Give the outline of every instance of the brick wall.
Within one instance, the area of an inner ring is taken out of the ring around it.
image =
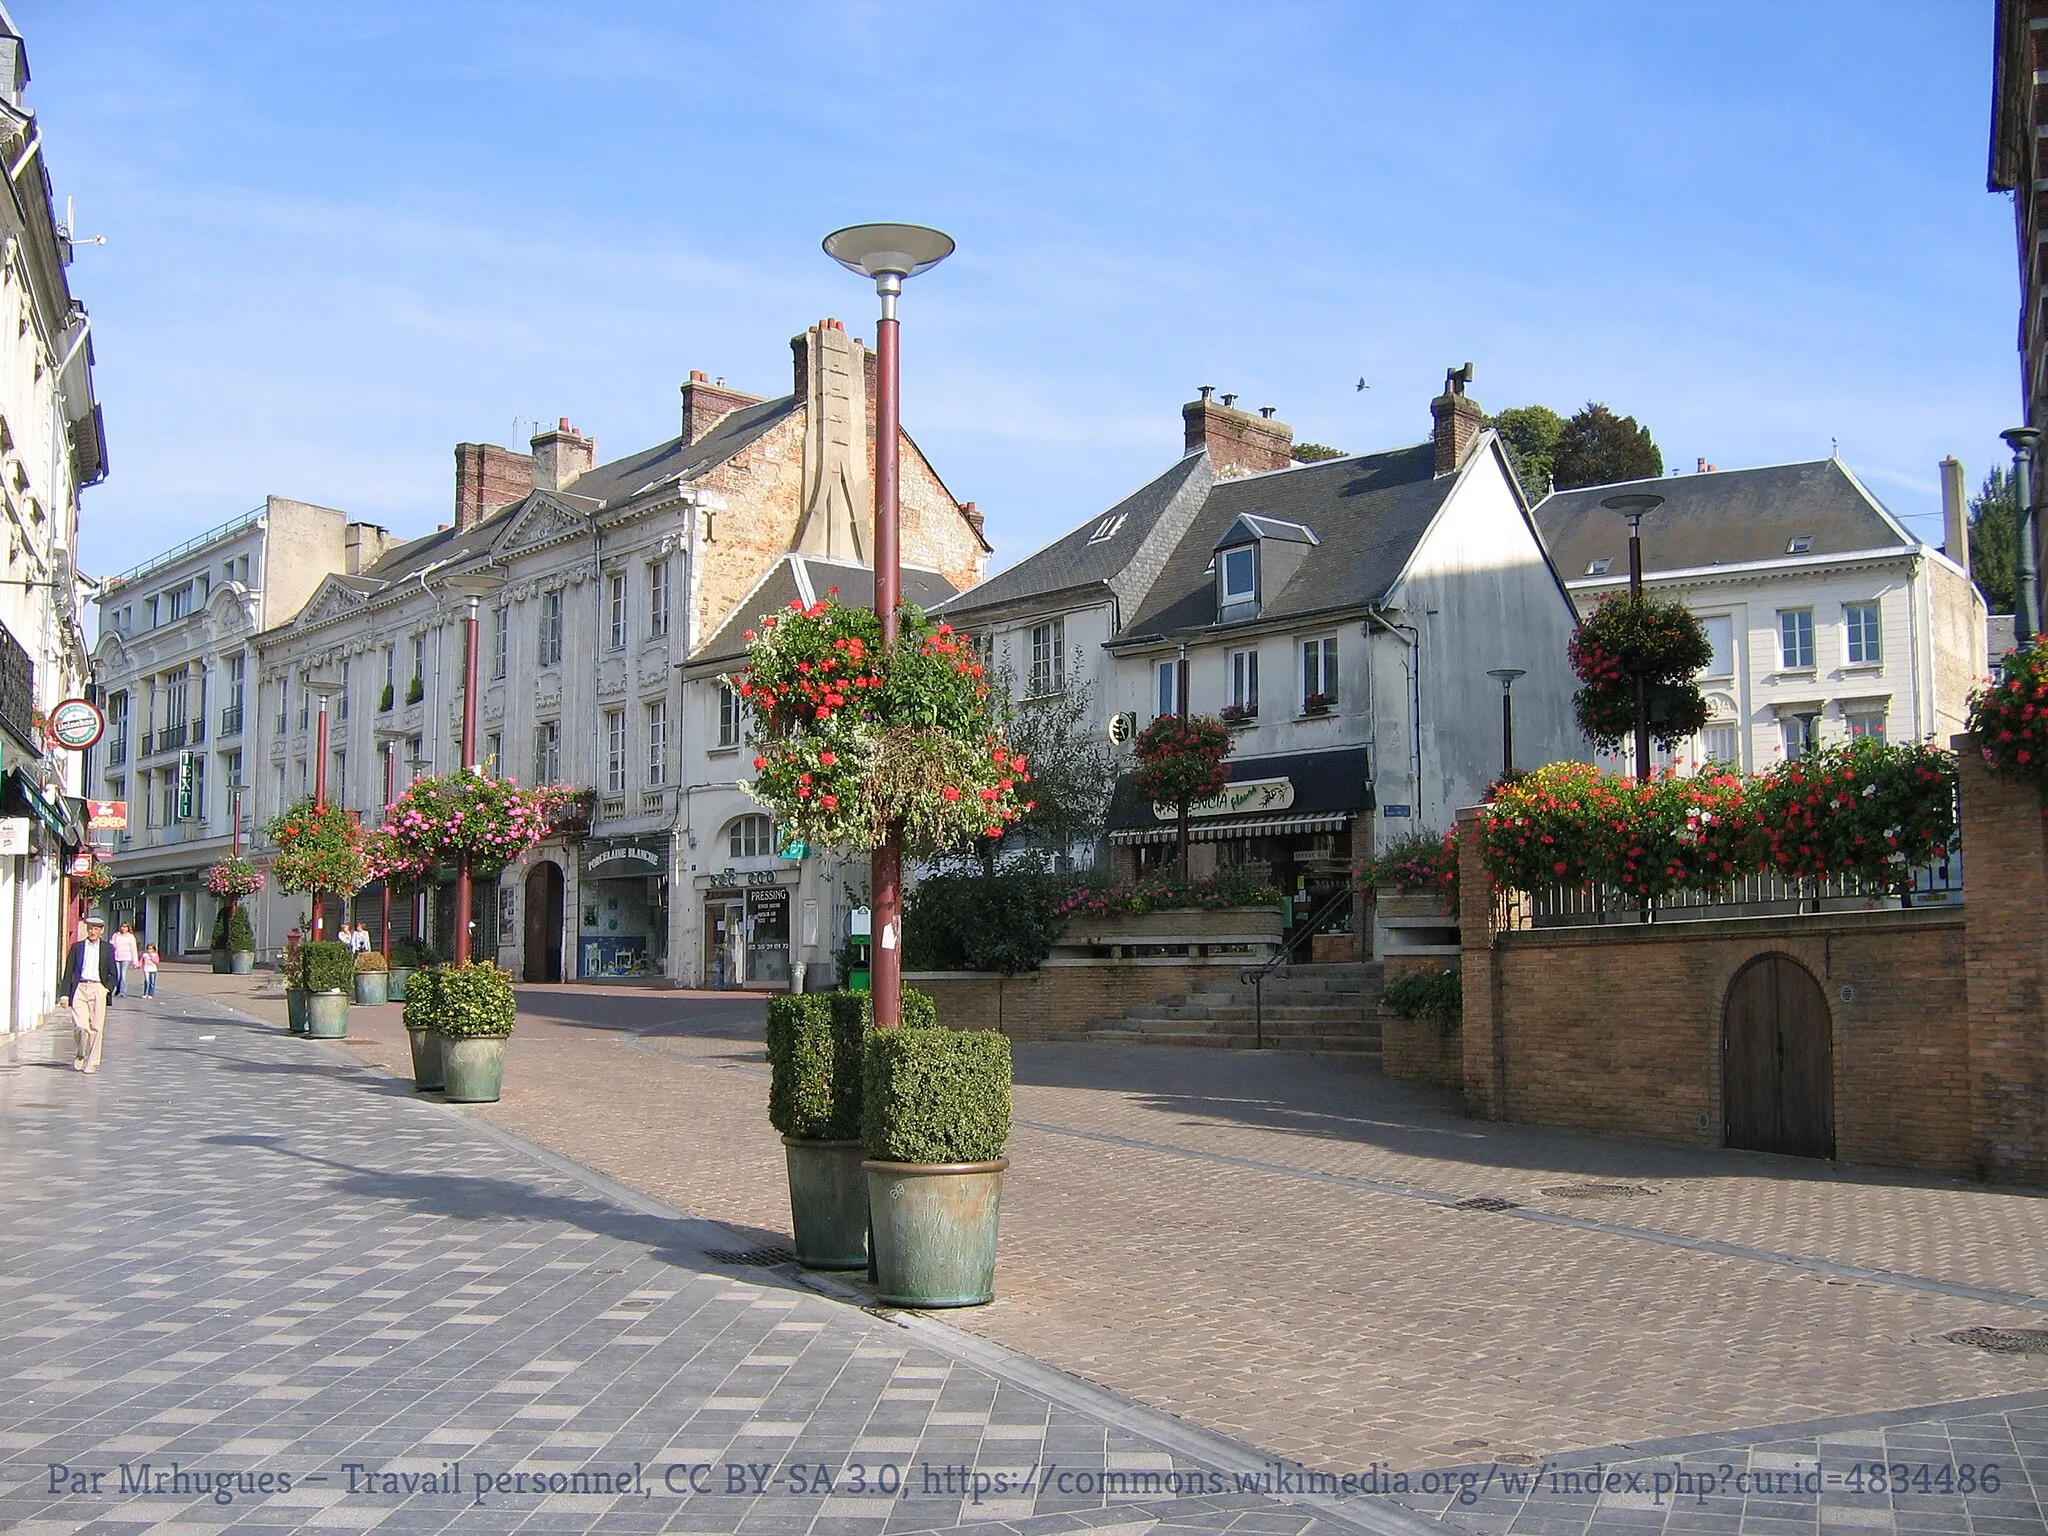
[[[1013,1040],[1052,1040],[1074,1038],[1097,1023],[1122,1018],[1128,1008],[1181,993],[1218,974],[1219,965],[1171,961],[1047,962],[1039,971],[1008,977],[983,973],[952,972],[907,974],[904,983],[933,996],[941,1023],[954,1028],[997,1029]],[[1237,958],[1222,965],[1222,971],[1233,975],[1243,961]]]
[[[2033,787],[1992,777],[1967,737],[1957,738],[1969,923],[1966,956],[1969,1037],[1975,1118],[1974,1171],[1981,1177],[2002,1182],[2048,1184],[2048,1038],[2048,857],[2041,800]]]

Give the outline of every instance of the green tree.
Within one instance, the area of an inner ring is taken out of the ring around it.
[[[1290,455],[1295,462],[1306,463],[1333,459],[1347,456],[1343,450],[1324,444],[1312,442],[1294,444]]]
[[[1564,418],[1548,407],[1539,404],[1506,409],[1487,421],[1500,435],[1514,465],[1526,499],[1533,504],[1549,493],[1558,445],[1566,425]]]
[[[1992,467],[1970,504],[1970,569],[1992,613],[2007,614],[2015,612],[2017,590],[2015,578],[2017,498],[2009,471],[2003,467]]]
[[[1553,467],[1554,483],[1560,489],[1652,478],[1663,475],[1663,459],[1649,432],[1632,417],[1619,417],[1605,404],[1590,401],[1565,422],[1556,447]]]
[[[1031,778],[1025,798],[1031,805],[996,837],[980,839],[975,846],[985,869],[993,869],[998,853],[1023,841],[1050,853],[1063,852],[1077,841],[1097,837],[1103,828],[1117,772],[1116,757],[1093,721],[1093,688],[1088,682],[1070,680],[1062,691],[1024,700],[1013,708],[1006,731],[1011,749],[1025,758]],[[1008,669],[999,669],[998,692],[1012,691]]]

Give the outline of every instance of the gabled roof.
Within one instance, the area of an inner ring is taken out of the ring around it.
[[[1237,516],[1212,547],[1218,551],[1227,546],[1236,546],[1265,539],[1314,545],[1321,543],[1312,529],[1301,523],[1248,513]]]
[[[1129,614],[1143,604],[1164,552],[1148,546],[1177,540],[1215,478],[1205,451],[1189,455],[1114,506],[1094,516],[1051,545],[977,585],[947,605],[946,617],[953,618],[1091,586],[1109,589]]]
[[[1142,610],[1131,620],[1121,639],[1142,640],[1216,625],[1216,588],[1210,572],[1214,551],[1225,530],[1245,515],[1313,528],[1319,546],[1278,592],[1266,594],[1257,617],[1262,622],[1365,605],[1381,600],[1405,569],[1413,551],[1460,477],[1435,475],[1435,451],[1431,442],[1381,453],[1324,461],[1216,482],[1170,556]]]
[[[1587,579],[1593,561],[1608,558],[1610,575],[1627,569],[1628,527],[1625,517],[1600,505],[1605,498],[1626,492],[1649,492],[1665,499],[1642,519],[1644,570],[1654,572],[1918,546],[1918,542],[1838,459],[1802,463],[1668,477],[1554,492],[1539,503],[1533,514],[1561,574],[1568,582]],[[1794,539],[1812,541],[1795,550]]]
[[[717,634],[686,663],[690,670],[727,668],[743,659],[749,643],[744,632],[758,628],[763,618],[788,609],[793,601],[807,605],[836,588],[840,601],[852,607],[872,606],[874,591],[873,571],[865,566],[790,553],[777,561],[727,618]],[[953,586],[937,572],[905,566],[901,573],[903,599],[930,610],[955,594]]]

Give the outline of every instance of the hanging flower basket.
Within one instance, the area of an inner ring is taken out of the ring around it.
[[[213,895],[224,900],[233,901],[255,894],[266,886],[266,876],[245,858],[234,857],[220,860],[208,869],[205,876],[207,888]]]
[[[553,830],[562,809],[578,802],[579,792],[563,784],[528,788],[466,768],[458,772],[416,779],[391,807],[371,846],[375,869],[386,877],[410,870],[416,878],[467,853],[472,870],[489,874],[514,861]]]
[[[84,871],[70,877],[75,893],[90,900],[99,898],[112,888],[114,881],[112,873],[102,864],[96,861]]]
[[[1210,715],[1168,716],[1158,718],[1137,737],[1134,745],[1138,762],[1132,778],[1137,791],[1155,804],[1176,805],[1183,799],[1193,803],[1220,793],[1229,781],[1226,760],[1233,746],[1228,727]]]
[[[1712,647],[1699,620],[1683,604],[1623,595],[1604,600],[1579,625],[1568,645],[1568,658],[1582,685],[1573,698],[1578,722],[1589,739],[1610,749],[1633,734],[1637,717],[1636,681],[1642,678],[1652,737],[1668,748],[1698,733],[1708,717],[1705,701],[1690,679],[1712,661]]]
[[[1030,779],[1025,756],[1010,749],[984,670],[970,641],[908,604],[901,611],[898,643],[892,652],[882,649],[878,616],[837,602],[836,591],[808,606],[797,602],[749,632],[748,666],[734,686],[753,705],[756,778],[747,790],[798,842],[829,847],[878,847],[892,826],[900,827],[907,852],[925,854],[958,848],[1000,832],[1036,803],[1022,799]]]
[[[349,895],[360,889],[367,879],[363,850],[364,834],[356,814],[333,804],[317,810],[309,796],[266,823],[264,831],[280,850],[272,868],[280,889],[292,894],[321,892]]]
[[[2015,651],[2002,660],[2002,674],[1974,692],[1969,701],[1968,731],[1976,737],[1986,763],[1994,774],[2034,784],[2048,806],[2048,643],[2037,642],[2026,649]]]

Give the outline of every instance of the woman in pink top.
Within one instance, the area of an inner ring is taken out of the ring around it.
[[[117,996],[125,995],[126,984],[131,970],[140,963],[140,946],[130,924],[124,922],[109,942],[113,956],[119,966],[119,980],[116,990]]]

